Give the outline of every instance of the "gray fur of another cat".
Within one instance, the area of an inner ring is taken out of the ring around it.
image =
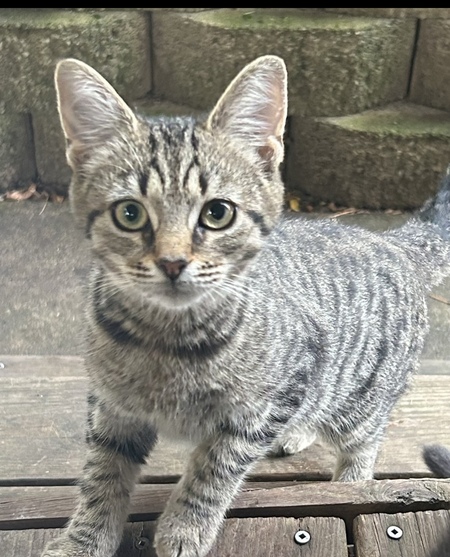
[[[423,458],[429,469],[437,476],[443,478],[450,478],[450,449],[442,445],[435,444],[433,445],[428,445],[423,448]]]
[[[287,81],[284,63],[275,56],[257,58],[236,77],[204,124],[188,119],[163,120],[153,123],[137,118],[99,74],[78,60],[64,60],[57,67],[56,79],[61,119],[68,142],[67,156],[74,173],[70,192],[74,211],[90,239],[95,260],[87,318],[87,369],[90,381],[87,460],[81,482],[79,507],[62,537],[48,545],[44,557],[111,557],[119,544],[133,486],[141,466],[157,440],[157,432],[190,439],[196,446],[159,522],[154,543],[159,557],[200,557],[206,555],[220,529],[226,510],[253,464],[268,453],[283,454],[299,451],[319,436],[337,449],[335,480],[350,481],[372,478],[376,456],[392,407],[404,391],[417,364],[427,329],[426,295],[449,271],[449,186],[447,182],[436,199],[401,229],[378,234],[328,221],[282,217],[283,189],[278,167],[283,157],[282,139],[287,109]],[[148,213],[147,227],[137,232],[122,230],[113,219],[114,205],[122,200],[138,201]],[[213,199],[230,201],[237,209],[230,226],[213,231],[201,224],[202,207]],[[177,268],[177,277],[168,275],[167,262]]]

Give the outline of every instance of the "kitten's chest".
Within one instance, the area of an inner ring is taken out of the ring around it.
[[[239,379],[222,372],[218,361],[211,357],[200,362],[187,358],[163,355],[156,350],[128,349],[126,353],[122,352],[113,346],[102,354],[97,352],[88,358],[88,366],[95,390],[118,410],[130,415],[153,422],[158,428],[172,435],[191,437],[201,431],[205,431],[242,404],[245,399],[245,387],[239,383]]]

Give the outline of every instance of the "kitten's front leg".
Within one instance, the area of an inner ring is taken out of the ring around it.
[[[156,441],[156,432],[147,425],[119,417],[92,395],[89,399],[90,409],[87,438],[89,450],[80,485],[80,500],[76,511],[63,535],[47,545],[42,557],[112,557],[120,543],[124,525],[128,514],[129,500],[141,465]]]
[[[272,432],[267,427],[261,426],[252,433],[223,428],[219,436],[200,445],[192,455],[187,470],[174,490],[164,512],[159,520],[155,540],[155,545],[158,557],[204,557],[211,547],[218,533],[226,511],[252,464],[262,457],[266,453],[273,438]]]

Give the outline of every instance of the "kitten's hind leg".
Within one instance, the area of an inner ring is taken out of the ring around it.
[[[360,446],[352,448],[340,449],[339,451],[337,464],[333,476],[332,481],[356,481],[372,479],[376,459],[378,452],[378,442],[370,446]]]
[[[269,453],[270,456],[277,457],[283,457],[295,454],[303,450],[312,444],[316,438],[316,434],[313,430],[306,428],[300,424],[294,424],[287,427],[287,428],[280,437],[276,439]]]
[[[383,439],[389,417],[375,412],[364,421],[361,421],[355,429],[350,429],[345,433],[341,432],[341,434],[333,439],[333,443],[338,451],[338,459],[332,481],[356,481],[373,479],[375,464],[381,442]]]

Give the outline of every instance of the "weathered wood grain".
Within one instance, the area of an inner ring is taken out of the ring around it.
[[[292,483],[288,485],[276,482],[260,483],[247,483],[230,507],[229,517],[256,517],[279,516],[303,517],[308,516],[334,516],[344,519],[350,529],[353,520],[357,515],[381,512],[401,512],[421,510],[450,509],[450,480],[403,480],[377,480],[349,483],[315,482]],[[75,508],[78,490],[72,486],[50,486],[46,487],[0,487],[0,530],[35,528],[46,528],[62,526]],[[162,511],[173,489],[171,484],[142,484],[137,486],[132,502],[130,521],[154,520]]]
[[[59,530],[53,529],[37,529],[35,530],[11,531],[0,531],[0,555],[3,557],[40,557],[44,547],[48,541],[58,535]]]
[[[354,541],[358,557],[450,557],[450,510],[439,510],[413,513],[395,514],[383,514],[363,515],[356,518],[354,525]],[[400,527],[404,535],[399,539],[391,539],[387,534],[387,529],[390,526]]]
[[[343,521],[333,517],[319,518],[306,517],[302,519],[269,517],[265,518],[231,519],[226,521],[225,527],[208,557],[234,557],[238,555],[252,557],[348,557],[345,526]],[[299,545],[294,541],[294,534],[300,530],[308,532],[312,538],[307,544]]]
[[[80,358],[64,356],[0,356],[5,368],[0,370],[0,485],[58,485],[71,483],[79,476],[84,460],[84,438],[86,381]],[[401,478],[430,476],[421,458],[422,445],[429,442],[450,443],[450,376],[416,376],[415,386],[402,400],[393,415],[386,440],[382,447],[376,468],[376,476],[380,478]],[[282,459],[265,459],[253,469],[251,480],[321,480],[330,478],[335,458],[329,449],[316,444],[298,455]],[[162,441],[156,449],[144,470],[142,478],[145,482],[174,482],[181,474],[191,448]]]
[[[250,557],[347,557],[347,547],[345,527],[341,520],[334,518],[308,518],[300,519],[271,517],[266,518],[232,519],[226,520],[222,531],[208,557],[231,557],[244,555]],[[0,555],[7,557],[39,557],[46,542],[60,533],[57,529],[47,530],[0,531]],[[155,522],[137,522],[127,525],[122,542],[115,557],[157,557],[153,545]],[[306,530],[311,536],[310,543],[301,546],[295,543],[294,535],[299,530]]]

